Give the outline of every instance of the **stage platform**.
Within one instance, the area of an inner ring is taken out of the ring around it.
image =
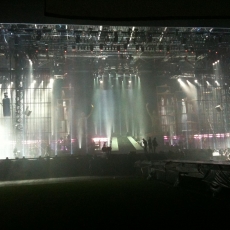
[[[132,136],[120,136],[118,137],[112,137],[111,142],[111,154],[127,154],[131,152],[134,153],[143,153],[144,151],[144,150],[140,143],[135,140]],[[98,154],[103,153],[102,148],[99,148],[98,150],[97,148],[95,152]]]

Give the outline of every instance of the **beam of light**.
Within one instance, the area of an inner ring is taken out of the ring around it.
[[[54,80],[52,77],[49,81],[48,86],[47,84],[47,88],[53,89],[51,88],[53,88]]]
[[[179,82],[182,89],[185,93],[189,93],[189,88],[187,84],[182,80],[179,78],[178,81]]]
[[[215,83],[219,86],[220,86],[219,82],[216,80],[215,79]]]
[[[39,89],[40,87],[40,89],[44,87],[44,81],[42,80],[38,87]]]
[[[137,124],[135,128],[135,138],[137,138],[144,137],[147,129],[147,122],[145,119],[145,115],[146,113],[144,100],[143,95],[143,90],[141,86],[141,80],[139,76],[137,76],[135,77],[137,84],[135,88],[135,107],[134,111],[136,115],[137,114],[139,115],[135,117],[135,123]]]

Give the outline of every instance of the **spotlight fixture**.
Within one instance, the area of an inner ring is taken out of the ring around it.
[[[67,45],[64,45],[64,51],[66,54],[67,50]]]
[[[220,105],[218,105],[214,108],[219,112],[221,112],[223,109],[224,108]]]

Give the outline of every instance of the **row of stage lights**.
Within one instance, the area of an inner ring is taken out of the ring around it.
[[[219,60],[218,60],[212,64],[213,66],[219,63]]]
[[[36,80],[33,80],[29,88],[33,87],[32,88],[35,86],[36,82]],[[12,88],[14,83],[12,81],[8,86],[7,88],[9,89]],[[53,84],[54,80],[52,77],[49,82],[51,85]],[[0,84],[0,88],[2,88],[3,84]],[[40,82],[43,83],[43,80]],[[22,82],[21,83],[22,85]]]
[[[98,81],[101,83],[99,84],[103,84],[103,80]],[[128,81],[130,85],[132,82],[131,80]],[[122,82],[123,84],[123,79]]]
[[[72,52],[79,50],[79,51],[82,50],[94,51],[97,46],[101,52],[104,51],[108,50],[120,52],[122,50],[126,52],[130,46],[130,45],[126,43],[122,45],[107,45],[101,44],[94,46],[96,45],[76,45],[74,44],[70,47],[72,48]],[[134,46],[136,51],[138,52],[139,51],[143,52],[148,50],[161,51],[159,52],[165,51],[169,53],[171,50],[170,46],[157,45],[153,46],[146,46],[137,44],[137,45]],[[189,48],[184,47],[184,51],[194,53],[194,48],[187,49]],[[69,50],[67,45],[64,45],[63,47],[63,51],[65,54]],[[43,49],[39,49],[36,45],[34,48],[36,54],[37,54]],[[45,48],[42,50],[45,50],[47,52],[49,51],[49,47],[48,44],[45,44]]]
[[[196,78],[194,81],[197,85],[202,86],[198,81]],[[217,86],[220,86],[220,84],[217,80],[213,81],[215,82]],[[206,81],[207,85],[210,86],[211,86],[210,82]],[[182,82],[182,79],[180,78],[176,79],[180,82]],[[186,80],[187,83],[192,83],[188,80]],[[227,84],[226,82],[225,84]]]
[[[122,74],[119,74],[115,73],[116,77],[115,75],[116,78],[125,76],[130,77],[135,77],[138,75],[134,74],[124,74],[126,73]],[[96,73],[94,74],[93,75],[98,78],[110,76],[108,77],[114,77],[114,74],[108,73],[110,74],[102,74],[101,76],[99,73],[97,77],[97,74]]]

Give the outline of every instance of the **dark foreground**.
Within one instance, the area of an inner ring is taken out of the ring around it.
[[[0,186],[0,223],[1,229],[7,229],[10,227],[36,229],[41,226],[42,229],[58,227],[60,229],[84,229],[88,228],[92,229],[105,227],[108,228],[130,228],[140,227],[143,229],[170,226],[168,227],[186,228],[194,225],[198,228],[202,226],[209,227],[216,225],[228,225],[230,210],[230,201],[229,190],[223,191],[216,197],[212,197],[212,193],[208,192],[204,183],[200,183],[194,179],[187,179],[178,187],[155,180],[149,181],[142,177],[109,177],[105,178],[101,177],[82,177],[78,179],[53,181],[35,182],[24,183],[23,185],[11,183]]]

